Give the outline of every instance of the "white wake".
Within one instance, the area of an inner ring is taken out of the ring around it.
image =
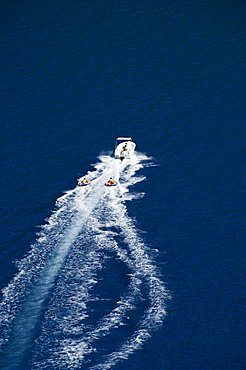
[[[3,353],[2,367],[7,370],[14,363],[16,368],[20,367],[26,352],[32,348],[32,361],[31,368],[75,369],[86,363],[89,370],[109,369],[141,347],[153,330],[162,323],[166,312],[165,307],[168,294],[154,261],[148,249],[140,237],[134,222],[127,212],[126,202],[144,195],[130,192],[131,186],[145,178],[136,175],[137,171],[149,164],[148,157],[138,154],[132,158],[131,163],[123,162],[104,155],[87,176],[91,181],[91,185],[83,188],[78,187],[68,192],[57,200],[57,208],[44,226],[30,254],[18,264],[19,272],[3,292],[3,299],[0,305],[0,324],[1,334],[0,343]],[[89,307],[102,299],[93,293],[97,284],[99,275],[104,275],[110,260],[126,268],[124,279],[127,284],[126,290],[119,292],[119,298],[94,322],[89,321],[94,311]],[[121,336],[114,348],[104,345],[104,338],[113,335],[122,325],[126,326],[131,314],[137,312],[141,313],[130,334]],[[107,189],[104,184],[110,176],[118,180],[119,186]],[[37,324],[40,328],[38,337],[34,346],[33,340]],[[148,303],[141,312],[141,302],[144,300]],[[99,351],[102,355],[94,359],[93,355]]]

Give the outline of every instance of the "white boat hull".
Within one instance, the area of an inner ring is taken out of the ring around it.
[[[115,158],[121,159],[122,160],[126,158],[126,159],[130,159],[134,151],[135,151],[136,145],[132,140],[127,140],[120,142],[117,146],[117,143],[115,149],[114,154]],[[124,150],[124,147],[126,147],[126,150]]]

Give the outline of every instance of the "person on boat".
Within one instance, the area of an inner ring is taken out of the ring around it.
[[[89,184],[90,181],[86,178],[84,177],[82,180],[83,183],[85,184]]]
[[[108,185],[112,185],[116,184],[116,180],[112,180],[114,179],[111,177],[110,178],[107,182],[106,184]]]
[[[81,181],[80,179],[78,183],[79,186],[84,185],[86,185],[90,183],[90,181],[84,177]]]
[[[128,151],[127,147],[127,143],[124,144],[126,145],[124,145],[122,150],[120,154],[120,160],[123,161],[123,160],[126,156]]]

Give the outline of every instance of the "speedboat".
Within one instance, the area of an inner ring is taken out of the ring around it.
[[[118,137],[116,140],[114,153],[114,157],[121,160],[121,161],[125,159],[130,159],[131,157],[131,155],[134,151],[136,147],[136,145],[133,141],[131,137]]]

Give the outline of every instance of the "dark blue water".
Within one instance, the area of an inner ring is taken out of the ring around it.
[[[147,311],[152,306],[149,279],[152,275],[146,275],[133,309],[119,325],[98,341],[96,352],[87,353],[83,359],[83,349],[74,346],[78,362],[62,360],[60,352],[55,355],[54,342],[80,340],[80,334],[68,332],[74,324],[82,326],[81,312],[74,310],[67,304],[72,296],[64,296],[64,286],[76,287],[91,279],[97,279],[97,284],[89,286],[87,330],[113,309],[118,298],[129,286],[131,269],[123,260],[112,257],[112,250],[98,252],[92,221],[79,225],[77,235],[69,236],[71,250],[60,264],[48,254],[43,257],[44,264],[58,264],[57,272],[52,275],[50,267],[45,270],[50,278],[42,301],[40,281],[25,288],[22,278],[16,283],[12,280],[18,270],[13,261],[19,261],[29,253],[37,233],[55,208],[56,199],[66,190],[75,188],[77,178],[93,168],[99,154],[112,151],[116,137],[120,135],[132,136],[137,144],[138,151],[147,155],[156,166],[146,166],[144,160],[138,174],[147,178],[128,187],[130,192],[145,193],[144,197],[128,201],[126,224],[110,224],[110,230],[118,234],[117,244],[124,250],[130,248],[134,260],[134,248],[130,240],[123,241],[127,228],[140,248],[142,242],[156,269],[155,279],[170,292],[171,299],[160,295],[168,313],[149,330],[151,337],[138,349],[116,361],[114,368],[118,370],[188,370],[240,370],[246,368],[244,332],[245,287],[244,203],[245,169],[243,158],[245,123],[245,82],[246,34],[245,29],[246,7],[243,1],[141,1],[35,2],[27,1],[2,1],[0,14],[1,22],[0,74],[1,78],[1,225],[0,288],[14,286],[15,295],[22,291],[20,301],[13,295],[6,299],[7,308],[1,310],[2,322],[5,314],[15,317],[7,330],[3,329],[1,337],[10,341],[2,346],[0,365],[2,369],[90,369],[103,361],[134,335]],[[104,237],[108,213],[106,200],[103,206],[91,209],[91,216],[101,225],[97,235]],[[72,228],[73,216],[69,202],[58,229]],[[36,319],[24,321],[29,306],[35,311],[35,298],[41,307],[32,314]],[[35,271],[35,257],[29,264],[26,271]],[[21,333],[26,333],[29,343],[20,342]],[[84,303],[81,291],[76,302]],[[120,220],[120,205],[115,211]]]

